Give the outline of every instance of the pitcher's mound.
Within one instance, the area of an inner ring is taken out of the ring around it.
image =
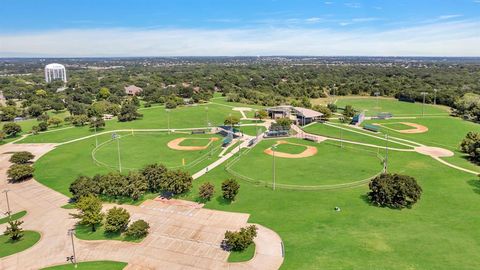
[[[451,151],[446,149],[435,147],[422,146],[420,147],[415,147],[414,150],[419,153],[426,155],[428,155],[434,157],[449,157],[454,156],[454,153]]]
[[[281,140],[276,142],[278,143],[274,146],[282,144],[289,144],[302,146],[306,148],[304,151],[298,154],[294,154],[277,151],[275,151],[275,157],[288,158],[294,159],[299,158],[304,158],[312,156],[316,154],[317,153],[317,149],[316,147],[300,144],[293,143],[286,141]],[[273,150],[270,148],[264,150],[264,154],[265,153],[269,155],[273,155]]]
[[[207,149],[212,142],[219,140],[219,138],[213,137],[214,138],[205,139],[209,141],[208,142],[206,145],[202,146],[181,146],[180,144],[184,141],[190,139],[188,138],[178,138],[168,142],[167,146],[172,149],[176,150],[191,151],[195,151]]]

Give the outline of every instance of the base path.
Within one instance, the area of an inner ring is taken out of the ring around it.
[[[193,151],[204,150],[208,148],[212,142],[220,140],[218,139],[220,138],[213,137],[209,139],[204,139],[209,141],[206,145],[202,146],[181,146],[180,144],[184,141],[190,139],[200,139],[198,138],[178,138],[168,142],[167,146],[172,149],[176,150],[189,151]]]
[[[150,234],[140,243],[123,242],[110,240],[88,241],[74,239],[78,261],[111,260],[128,262],[126,269],[262,269],[272,270],[278,269],[283,262],[281,243],[280,237],[268,228],[258,225],[258,235],[254,240],[257,248],[254,259],[243,263],[227,263],[229,253],[223,250],[220,246],[226,230],[237,230],[241,227],[247,226],[248,214],[234,213],[204,209],[202,205],[190,202],[168,201],[159,199],[146,201],[139,206],[121,205],[130,212],[132,220],[144,219],[151,224]],[[38,269],[53,265],[64,264],[66,256],[72,256],[72,248],[70,238],[67,234],[68,230],[74,227],[76,221],[68,214],[76,210],[61,209],[68,201],[67,197],[42,185],[33,179],[21,183],[11,184],[6,181],[6,172],[10,164],[8,160],[12,152],[21,151],[29,151],[36,154],[36,158],[55,148],[53,144],[8,144],[0,147],[0,190],[8,189],[11,208],[13,212],[28,211],[24,219],[23,229],[41,232],[41,238],[37,244],[27,250],[0,259],[0,270],[27,269]],[[5,211],[5,201],[0,200],[0,210]],[[113,204],[104,204],[104,210],[114,206]],[[0,230],[4,230],[6,225],[2,223]]]
[[[454,156],[454,153],[451,151],[443,148],[433,147],[423,146],[419,146],[421,147],[415,147],[414,150],[419,153],[426,155],[428,155],[434,157],[449,157]]]
[[[279,151],[275,151],[275,153],[272,152],[274,151],[270,148],[264,150],[264,153],[270,155],[275,155],[275,157],[286,158],[295,159],[300,158],[304,158],[312,156],[316,154],[317,154],[317,148],[315,147],[301,144],[293,143],[286,141],[281,140],[276,142],[278,143],[274,145],[276,146],[282,144],[288,144],[302,146],[306,148],[302,153],[296,154],[287,153]]]

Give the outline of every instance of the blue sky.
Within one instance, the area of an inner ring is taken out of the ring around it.
[[[52,0],[0,0],[0,57],[19,56],[160,56],[185,55],[410,55],[480,56],[480,0],[362,0],[326,0],[322,1],[306,0],[222,0],[156,0],[70,0],[66,1]]]

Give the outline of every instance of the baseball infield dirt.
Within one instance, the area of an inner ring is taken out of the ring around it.
[[[171,141],[167,144],[168,147],[175,150],[191,151],[195,151],[207,149],[212,142],[219,140],[219,138],[212,137],[214,138],[209,138],[209,142],[204,146],[182,146],[180,145],[182,141],[189,139],[187,138],[178,138]]]
[[[292,154],[283,152],[275,151],[275,157],[288,158],[294,159],[299,158],[304,158],[312,156],[316,154],[317,153],[317,149],[316,147],[300,144],[293,143],[286,141],[280,140],[279,142],[278,140],[276,145],[285,144],[289,144],[303,146],[307,148],[302,153],[296,154]],[[269,155],[273,155],[273,151],[269,148],[264,150],[264,154],[265,153]]]

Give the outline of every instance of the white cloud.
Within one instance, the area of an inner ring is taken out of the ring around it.
[[[0,57],[25,56],[165,56],[186,56],[259,55],[379,55],[414,56],[418,55],[429,56],[480,56],[480,21],[457,21],[437,23],[414,27],[383,31],[363,30],[334,30],[326,28],[322,29],[264,27],[253,29],[225,29],[217,30],[195,29],[72,29],[35,33],[0,34]]]
[[[455,18],[461,17],[464,15],[456,14],[452,14],[450,15],[443,15],[438,17],[439,20],[447,20]]]

